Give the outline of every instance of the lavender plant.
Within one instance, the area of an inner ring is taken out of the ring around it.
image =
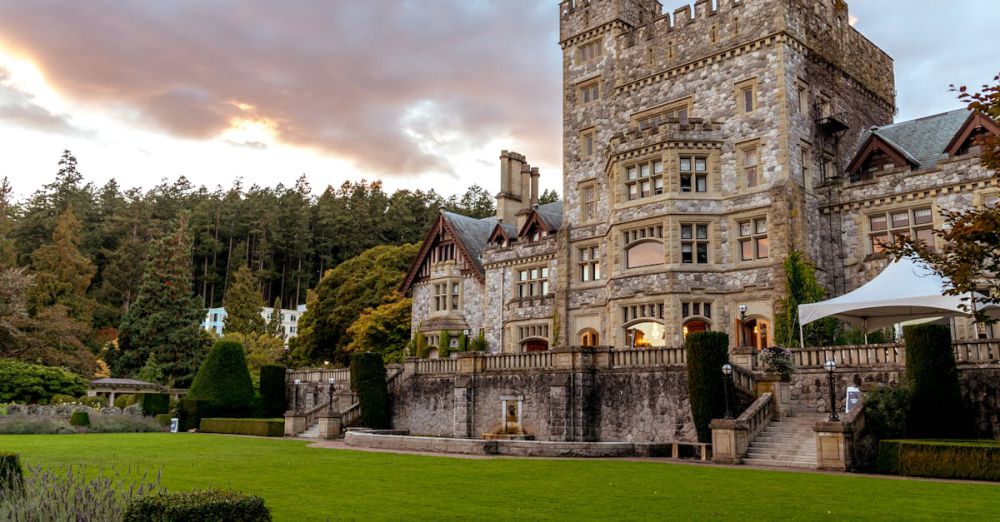
[[[135,479],[131,473],[123,474],[116,471],[100,470],[93,474],[81,467],[56,470],[43,469],[40,465],[30,468],[21,481],[20,487],[0,491],[0,520],[5,521],[121,521],[130,504],[136,500],[147,495],[161,493],[165,491],[160,485],[160,473],[152,479],[145,473]]]

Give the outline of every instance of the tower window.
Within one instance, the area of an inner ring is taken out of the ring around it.
[[[682,155],[679,160],[680,192],[707,192],[708,181],[707,160],[706,156],[690,156]]]
[[[645,162],[628,166],[625,170],[625,189],[628,201],[635,200],[663,194],[663,162],[660,160],[652,160]]]

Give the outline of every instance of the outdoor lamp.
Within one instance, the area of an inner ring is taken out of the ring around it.
[[[748,308],[746,304],[739,304],[738,309],[740,316],[741,326],[740,330],[741,342],[741,346],[744,347],[748,346],[747,341],[745,320],[745,316]]]
[[[733,367],[727,361],[722,367],[722,372],[725,376],[724,387],[724,396],[726,409],[725,412],[725,419],[732,419],[732,413],[729,405],[728,396],[728,389],[731,378],[733,371]]]
[[[830,412],[829,421],[834,422],[839,421],[839,417],[837,413],[835,392],[834,383],[834,372],[836,368],[836,362],[832,359],[828,359],[824,365],[824,366],[828,373],[828,384],[829,392]]]

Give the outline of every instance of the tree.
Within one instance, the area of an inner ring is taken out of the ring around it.
[[[204,310],[193,292],[191,281],[191,249],[186,218],[181,220],[175,231],[164,237],[155,244],[148,259],[137,299],[123,318],[119,329],[118,354],[110,362],[115,375],[135,375],[152,354],[162,366],[166,379],[173,383],[190,381],[203,355],[200,324],[204,316]]]
[[[691,333],[685,338],[685,347],[687,362],[688,392],[692,415],[699,441],[711,442],[711,434],[709,426],[712,419],[721,418],[725,410],[725,382],[721,369],[728,360],[728,349],[729,339],[726,333],[710,331]]]
[[[200,367],[189,390],[188,398],[207,401],[214,414],[224,416],[242,415],[248,412],[254,397],[252,381],[246,362],[244,350],[241,344],[235,341],[223,339],[216,342]]]
[[[798,305],[813,303],[826,299],[826,291],[817,283],[814,267],[804,259],[801,253],[793,250],[784,261],[785,285],[785,294],[778,304],[778,309],[775,315],[775,341],[779,346],[790,347],[800,347]],[[805,325],[803,332],[807,345],[814,346],[830,345],[836,333],[837,323],[835,319],[828,318]]]
[[[553,203],[559,200],[559,193],[551,189],[545,189],[539,198],[539,204],[544,204]]]
[[[377,307],[368,309],[349,327],[347,332],[351,340],[346,348],[347,352],[357,353],[369,351],[381,353],[386,362],[402,362],[410,337],[412,299],[402,296],[397,291],[385,297],[385,302]]]
[[[227,288],[223,302],[226,310],[226,314],[224,329],[224,334],[237,333],[252,335],[259,335],[265,332],[266,325],[260,311],[264,306],[264,302],[260,292],[257,279],[249,268],[242,265],[236,272],[233,283]],[[277,310],[271,315],[280,314]]]
[[[970,295],[974,292],[982,292],[986,297],[985,304],[1000,304],[1000,279],[995,276],[1000,273],[1000,209],[994,206],[957,211],[943,210],[944,227],[934,230],[934,235],[941,238],[941,247],[937,249],[916,238],[902,237],[894,244],[886,246],[886,250],[898,259],[905,256],[918,256],[924,260],[929,268],[947,280],[946,294],[962,297],[964,311],[975,313],[976,321],[983,323],[994,322],[983,311],[983,306],[971,302]],[[964,86],[952,89],[958,92],[961,100],[967,102],[969,110],[989,117],[1000,122],[1000,74],[993,79],[993,84],[983,85],[982,92],[972,93]],[[981,164],[1000,176],[1000,137],[987,133],[976,139],[982,150]]]
[[[449,199],[445,209],[456,213],[479,219],[495,215],[496,214],[495,203],[495,198],[486,189],[476,184],[470,187],[460,198],[453,196]]]
[[[9,182],[7,177],[3,177],[0,181],[0,269],[15,266],[17,254],[12,236],[12,232],[14,228],[14,212],[12,195],[13,189]]]
[[[327,360],[341,364],[348,363],[348,353],[346,349],[351,340],[348,329],[366,309],[378,306],[386,296],[398,288],[418,251],[419,246],[411,244],[397,247],[381,246],[370,249],[327,272],[307,299],[307,311],[299,318],[299,334],[291,341],[296,357],[304,361],[317,362]]]
[[[271,316],[266,326],[266,333],[275,338],[284,339],[285,331],[281,318],[282,302],[280,297],[277,297],[273,303]]]
[[[247,365],[252,376],[257,375],[261,367],[278,364],[285,355],[285,345],[283,339],[266,334],[251,334],[235,333],[226,335],[225,339],[239,342],[245,349]]]
[[[85,295],[96,270],[90,259],[83,255],[78,249],[81,224],[70,207],[61,214],[54,230],[51,243],[41,246],[31,254],[32,267],[35,278],[29,309],[34,313],[57,304],[65,305],[71,317],[89,323],[95,303]]]
[[[162,365],[157,363],[154,355],[150,354],[145,365],[140,370],[137,375],[137,379],[143,381],[154,383],[164,384],[165,382]]]

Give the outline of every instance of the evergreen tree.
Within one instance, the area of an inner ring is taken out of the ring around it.
[[[0,270],[15,266],[17,254],[11,234],[14,227],[13,216],[14,210],[12,196],[13,189],[6,176],[0,180]]]
[[[204,353],[200,325],[205,312],[193,291],[191,281],[191,248],[186,219],[182,218],[176,230],[158,241],[153,247],[147,263],[136,301],[124,316],[119,329],[118,346],[119,353],[110,361],[114,375],[135,375],[145,364],[151,355],[162,365],[165,378],[171,382],[191,380]]]
[[[96,269],[91,261],[78,250],[81,224],[74,214],[72,208],[67,208],[59,218],[52,236],[52,242],[40,247],[31,254],[35,283],[32,293],[30,311],[37,315],[41,310],[57,304],[64,305],[71,317],[89,323],[95,302],[87,297],[86,293]]]
[[[243,334],[260,334],[264,333],[266,325],[260,313],[264,305],[256,278],[247,266],[241,266],[236,272],[232,284],[228,287],[223,302],[227,314],[224,327],[224,334],[238,333]]]
[[[813,266],[797,251],[791,251],[784,262],[785,282],[785,297],[779,301],[776,313],[774,334],[776,345],[787,347],[800,347],[798,327],[799,323],[798,305],[818,302],[826,298],[826,291],[817,282]],[[806,325],[803,331],[806,343],[810,346],[828,346],[834,342],[838,322],[832,318],[827,318]]]
[[[559,200],[559,196],[558,192],[550,189],[546,189],[539,197],[539,204],[544,204],[551,203],[555,202]]]
[[[274,301],[272,308],[272,314],[266,326],[266,333],[271,336],[276,338],[283,339],[285,334],[285,330],[281,320],[281,316],[280,312],[282,308],[282,302],[280,297],[277,297]]]

